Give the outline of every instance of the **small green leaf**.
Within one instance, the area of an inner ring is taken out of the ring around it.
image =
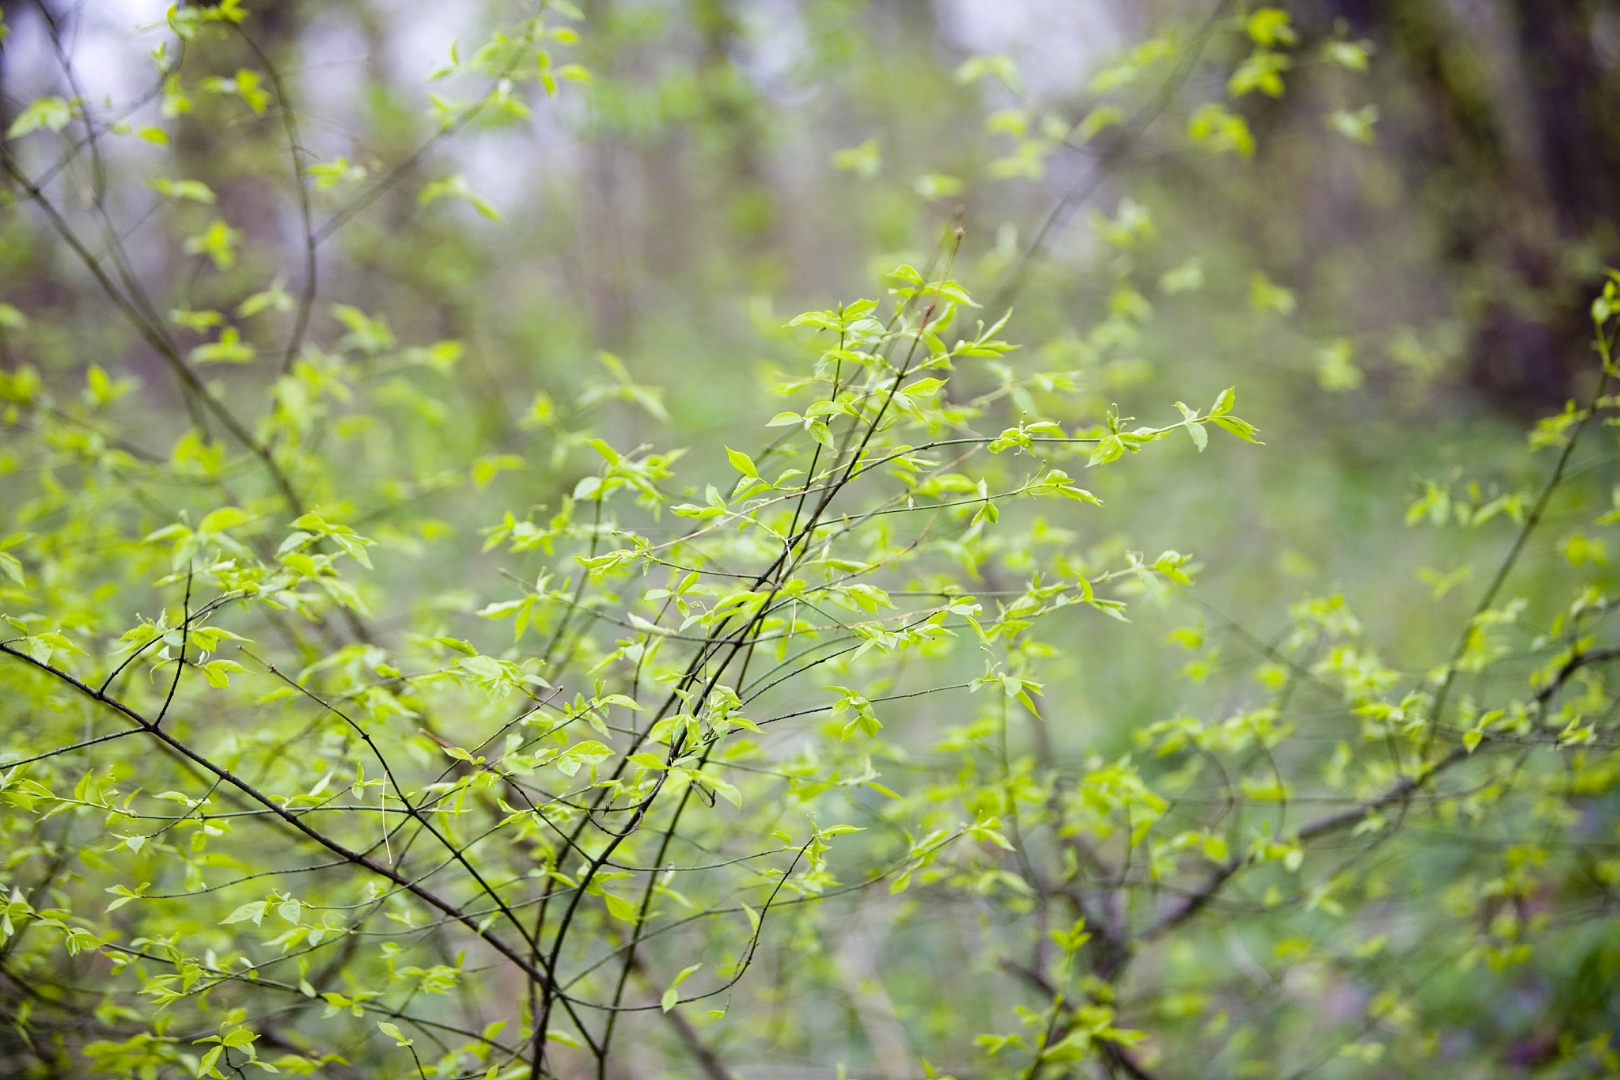
[[[241,508],[232,506],[214,510],[204,517],[197,527],[198,533],[219,533],[252,520],[254,516]]]
[[[216,659],[199,667],[209,685],[215,688],[226,688],[229,684],[228,674],[247,671],[242,665],[234,661],[223,659]]]
[[[743,452],[726,447],[727,456],[732,466],[747,477],[758,478],[759,474],[757,468],[749,455]]]
[[[837,151],[833,157],[834,167],[839,170],[853,172],[864,178],[872,178],[880,172],[882,162],[880,145],[877,139],[869,139],[858,146]]]
[[[1089,112],[1077,127],[1076,136],[1083,142],[1088,141],[1106,127],[1122,123],[1125,118],[1124,111],[1115,105],[1097,107]]]
[[[457,175],[427,184],[419,194],[419,203],[425,205],[444,198],[452,198],[465,202],[487,219],[497,222],[501,217],[499,211],[489,202],[474,191],[463,176]]]
[[[1249,35],[1256,44],[1266,48],[1275,45],[1291,45],[1297,41],[1297,35],[1290,25],[1290,17],[1287,12],[1275,7],[1264,7],[1253,12],[1248,21],[1247,28]]]
[[[1326,120],[1329,127],[1336,132],[1349,140],[1369,145],[1375,141],[1374,126],[1379,118],[1379,111],[1376,105],[1368,105],[1356,110],[1337,110],[1328,114]]]
[[[634,924],[638,921],[638,906],[629,899],[604,891],[602,895],[609,913],[613,918]]]
[[[221,925],[228,925],[251,920],[256,926],[261,924],[268,905],[266,901],[259,901],[242,905],[233,910],[231,914],[221,921]]]
[[[257,350],[250,344],[241,340],[240,332],[234,327],[225,327],[221,332],[219,341],[202,345],[191,350],[187,358],[192,362],[198,364],[215,363],[251,363],[255,357]]]
[[[48,96],[37,99],[24,108],[8,128],[7,138],[17,138],[37,130],[61,131],[71,121],[74,107],[67,101],[57,96]]]
[[[377,1026],[382,1033],[394,1039],[397,1046],[406,1047],[413,1045],[413,1041],[404,1037],[400,1029],[396,1024],[385,1021],[378,1021]]]
[[[661,997],[661,1008],[663,1012],[669,1012],[678,1001],[678,988],[685,979],[703,967],[702,962],[685,967],[675,978]]]

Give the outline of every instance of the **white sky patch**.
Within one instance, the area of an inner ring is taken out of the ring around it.
[[[1116,5],[1102,0],[935,0],[941,36],[965,52],[976,55],[1003,54],[1013,57],[1029,90],[1036,95],[1069,95],[1081,90],[1095,69],[1129,43],[1128,30]]]

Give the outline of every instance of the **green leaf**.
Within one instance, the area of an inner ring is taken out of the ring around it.
[[[500,221],[501,215],[497,209],[474,191],[463,176],[458,175],[429,183],[420,192],[418,200],[421,205],[427,205],[440,199],[451,198],[462,201],[473,207],[479,214],[492,221]]]
[[[221,332],[219,341],[197,346],[187,355],[190,361],[197,364],[218,363],[250,363],[255,359],[256,351],[252,345],[241,340],[240,332],[234,327],[225,327]]]
[[[1211,421],[1230,433],[1245,441],[1258,444],[1259,440],[1255,436],[1258,429],[1244,420],[1230,416],[1211,417]]]
[[[1364,41],[1357,42],[1333,41],[1325,44],[1322,51],[1323,59],[1351,71],[1364,72],[1368,69],[1371,43]]]
[[[1240,64],[1228,82],[1228,91],[1236,98],[1257,90],[1272,98],[1282,97],[1285,87],[1281,74],[1292,67],[1292,61],[1288,56],[1259,47]]]
[[[56,96],[47,96],[35,100],[22,110],[9,127],[7,133],[7,138],[17,138],[37,130],[60,131],[72,121],[73,107],[68,101]]]
[[[864,178],[876,177],[881,168],[881,154],[878,139],[869,139],[858,146],[837,151],[833,157],[834,167],[842,171],[851,171]]]
[[[677,990],[681,983],[704,966],[702,963],[696,963],[685,968],[677,975],[661,997],[661,1007],[664,1012],[670,1011],[678,1001]]]
[[[1092,109],[1083,119],[1076,129],[1076,135],[1083,142],[1088,141],[1106,127],[1122,123],[1125,118],[1125,112],[1117,106],[1108,105]]]
[[[700,775],[701,781],[720,797],[725,799],[740,810],[742,799],[738,788],[726,781],[705,773]]]
[[[312,164],[306,170],[307,174],[314,179],[314,186],[317,191],[326,191],[341,183],[356,182],[365,178],[367,171],[363,165],[351,164],[346,157],[338,157],[332,161]]]
[[[1257,272],[1251,278],[1250,303],[1255,311],[1271,311],[1286,317],[1293,313],[1297,305],[1296,298],[1291,291],[1270,281],[1265,274]]]
[[[1354,346],[1348,338],[1341,338],[1317,352],[1317,378],[1322,389],[1331,392],[1348,392],[1359,388],[1364,378],[1362,370],[1353,362]]]
[[[973,83],[990,76],[1001,82],[1015,93],[1021,92],[1023,85],[1016,64],[1010,56],[998,54],[972,57],[960,65],[954,73],[955,82],[965,85]]]
[[[225,919],[221,920],[221,925],[229,925],[250,920],[256,925],[261,925],[268,905],[266,901],[259,901],[242,905],[233,910]]]
[[[228,687],[229,683],[228,674],[245,672],[246,668],[234,661],[223,659],[217,659],[199,666],[209,686],[222,689]]]
[[[731,465],[741,473],[752,478],[759,478],[759,473],[749,454],[726,447],[726,452]]]
[[[475,461],[471,473],[474,485],[479,488],[487,487],[501,471],[523,469],[525,462],[520,456],[509,454],[482,456]]]
[[[219,533],[252,520],[255,516],[238,507],[231,506],[214,510],[204,517],[197,527],[198,533]]]
[[[1286,11],[1273,7],[1262,7],[1252,13],[1247,24],[1247,31],[1254,42],[1260,46],[1267,47],[1280,44],[1288,46],[1297,42],[1297,35],[1290,25],[1290,16]]]
[[[1326,122],[1332,130],[1352,141],[1365,144],[1372,144],[1375,140],[1374,127],[1379,117],[1379,111],[1377,105],[1368,105],[1356,110],[1337,110],[1327,115]]]
[[[206,255],[214,264],[216,268],[222,271],[231,269],[235,265],[236,251],[242,236],[240,231],[229,226],[222,220],[214,219],[205,230],[186,239],[184,249],[187,254]]]
[[[953,197],[960,194],[963,189],[963,182],[955,177],[943,174],[930,173],[919,176],[913,186],[915,191],[924,198],[932,199]]]
[[[1255,152],[1255,141],[1246,119],[1218,103],[1207,103],[1194,112],[1188,122],[1188,136],[1211,154],[1235,153],[1246,158],[1252,158]]]
[[[380,1031],[394,1040],[397,1047],[408,1047],[413,1045],[413,1041],[404,1037],[399,1027],[395,1023],[384,1021],[378,1021],[377,1026]]]
[[[1160,290],[1170,295],[1199,290],[1203,287],[1205,278],[1202,261],[1196,258],[1189,258],[1185,262],[1162,275],[1159,282]]]
[[[604,891],[602,895],[609,913],[613,918],[634,924],[638,921],[638,906],[630,900],[612,893]]]
[[[193,180],[179,180],[162,177],[156,177],[147,181],[147,186],[167,198],[192,201],[206,205],[212,205],[216,200],[215,194],[204,182]]]

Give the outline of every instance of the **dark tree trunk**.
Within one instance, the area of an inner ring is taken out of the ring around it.
[[[1486,0],[1467,6],[1428,0],[1330,0],[1328,8],[1378,44],[1386,62],[1395,62],[1415,84],[1426,114],[1406,136],[1418,151],[1407,163],[1416,186],[1443,176],[1453,194],[1444,210],[1449,252],[1479,289],[1467,374],[1479,392],[1514,411],[1538,411],[1565,400],[1579,371],[1589,367],[1587,302],[1596,262],[1590,255],[1612,260],[1620,248],[1620,126],[1620,86],[1603,58],[1600,19],[1614,17],[1615,0]]]

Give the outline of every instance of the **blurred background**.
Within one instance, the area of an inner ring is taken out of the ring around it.
[[[966,232],[959,276],[990,297],[1019,277],[1015,332],[1029,342],[1065,342],[1090,376],[1077,417],[1111,403],[1148,421],[1178,396],[1202,398],[1232,384],[1272,448],[1189,469],[1150,470],[1174,491],[1134,481],[1107,516],[1133,546],[1190,549],[1213,570],[1211,599],[1247,621],[1306,591],[1340,585],[1378,600],[1360,605],[1398,635],[1401,603],[1428,597],[1417,571],[1456,569],[1415,535],[1392,546],[1410,496],[1464,464],[1477,476],[1504,428],[1561,406],[1589,355],[1586,301],[1619,240],[1612,225],[1620,190],[1620,8],[1598,0],[1314,0],[1290,6],[1297,58],[1282,97],[1250,92],[1233,105],[1254,148],[1188,137],[1201,106],[1220,99],[1245,41],[1215,36],[1174,86],[1176,54],[1130,58],[1133,47],[1178,26],[1185,46],[1227,5],[1101,0],[705,0],[585,4],[586,34],[565,59],[590,69],[590,87],[461,131],[430,153],[422,175],[464,174],[490,216],[465,202],[418,224],[417,180],[386,192],[323,250],[335,300],[384,315],[400,340],[464,339],[472,362],[452,413],[476,443],[514,438],[537,391],[563,402],[598,373],[597,350],[613,351],[639,381],[664,388],[673,428],[690,439],[720,431],[770,381],[786,316],[877,290],[878,274],[901,260],[923,264],[958,207]],[[254,20],[301,106],[301,138],[310,157],[381,175],[425,135],[453,42],[479,43],[505,13],[499,4],[388,1],[270,4]],[[272,128],[237,121],[240,142],[195,123],[178,151],[218,192],[220,214],[274,251],[296,249],[296,208],[278,194]],[[50,3],[89,100],[133,101],[147,90],[152,68],[130,27],[161,25],[166,4],[134,0]],[[4,110],[61,87],[60,62],[39,6],[16,5],[0,66]],[[1150,109],[1167,96],[1139,135],[1059,140],[1110,92]],[[56,288],[32,245],[11,245],[8,300],[26,311]],[[156,272],[180,275],[176,254],[134,229],[131,249]],[[1116,284],[1126,278],[1161,318],[1110,312]],[[1367,71],[1317,58],[1329,40],[1365,45]],[[1007,77],[957,78],[967,59],[1005,57]],[[1063,207],[1024,286],[1025,254],[1054,205]],[[1122,247],[1099,222],[1135,216],[1143,223]],[[362,182],[337,178],[331,205]]]
[[[1172,422],[1177,397],[1202,406],[1229,385],[1266,446],[1168,444],[1151,464],[1086,477],[1107,509],[1025,559],[1032,570],[1053,552],[1192,551],[1201,567],[1199,599],[1143,608],[1127,628],[1079,621],[1047,693],[1053,740],[1069,751],[1123,752],[1134,730],[1178,712],[1196,691],[1168,676],[1165,633],[1189,623],[1271,637],[1300,597],[1344,591],[1395,667],[1418,673],[1441,661],[1507,540],[1464,540],[1408,524],[1408,507],[1436,488],[1477,503],[1529,487],[1543,469],[1522,451],[1526,422],[1561,408],[1591,374],[1589,301],[1620,243],[1620,5],[1606,0],[1302,0],[1292,4],[1286,92],[1228,93],[1250,41],[1208,29],[1249,9],[1200,0],[588,0],[577,41],[558,39],[552,64],[589,70],[568,92],[480,116],[350,218],[320,254],[324,297],[371,314],[401,343],[459,339],[466,350],[454,385],[391,384],[384,396],[433,435],[390,448],[420,476],[494,448],[522,454],[536,426],[617,379],[612,364],[663,395],[658,409],[615,403],[602,424],[616,445],[711,445],[733,439],[738,417],[771,415],[770,385],[794,348],[782,326],[795,313],[882,291],[881,274],[899,262],[927,264],[954,223],[966,230],[956,274],[996,319],[1011,302],[1010,338],[1050,352],[1084,377],[1060,414],[1091,424],[1111,405],[1148,423]],[[503,1],[289,0],[250,6],[259,45],[279,64],[309,159],[335,164],[315,196],[323,217],[414,152],[468,75],[463,56],[512,13]],[[142,154],[171,154],[218,196],[171,219],[135,200],[117,208],[131,257],[171,307],[201,309],[237,302],[240,281],[192,273],[176,239],[215,215],[244,231],[239,278],[267,279],[296,264],[302,235],[274,120],[234,114],[228,124],[180,123],[173,148],[122,143],[107,167],[144,169]],[[7,5],[10,34],[0,55],[0,128],[40,94],[66,94],[52,19],[91,100],[135,101],[152,92],[152,63],[131,27],[162,24],[166,4],[141,0]],[[43,326],[78,323],[75,335],[38,330],[30,363],[76,370],[88,333],[142,381],[137,439],[166,449],[188,424],[157,363],[75,283],[64,253],[12,216],[0,254],[3,298]],[[552,501],[592,466],[562,444],[478,485],[423,489],[423,511],[437,525],[377,536],[400,549],[422,550],[418,603],[465,615],[483,604],[498,560],[480,555],[478,531],[507,507]],[[1554,985],[1529,979],[1500,1023],[1534,1055]],[[1187,654],[1197,681],[1253,665],[1240,640]],[[1578,513],[1607,502],[1597,460],[1589,465]],[[423,183],[456,175],[466,190],[423,208]],[[316,338],[365,332],[320,308]],[[888,1013],[910,1016],[901,980]],[[1565,542],[1556,521],[1536,555]],[[860,1035],[881,1057],[885,1032]]]

